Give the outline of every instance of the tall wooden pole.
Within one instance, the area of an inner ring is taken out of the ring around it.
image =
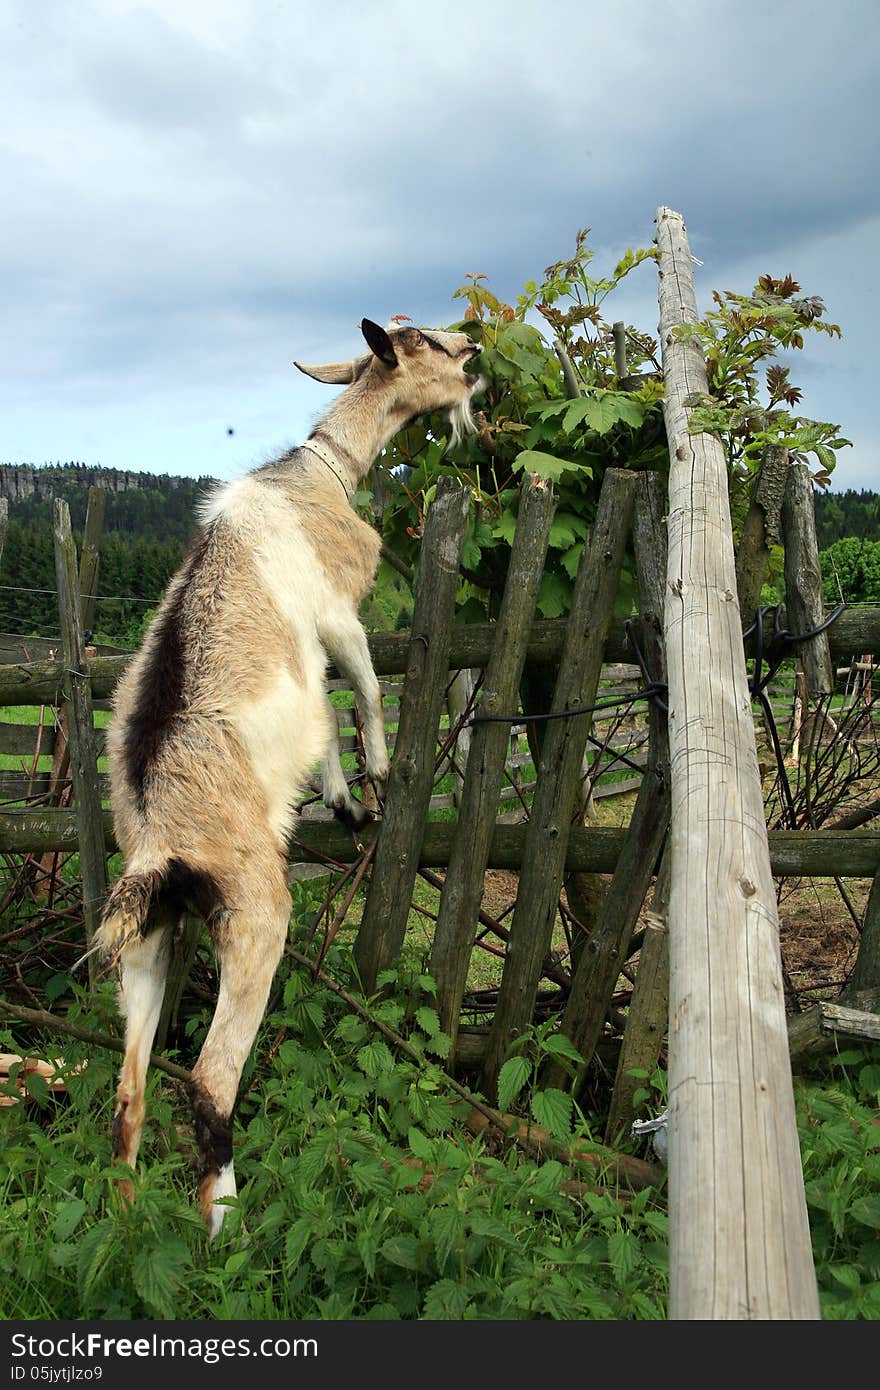
[[[669,546],[664,628],[668,666],[672,809],[670,836],[672,871],[669,910],[670,986],[670,1317],[692,1319],[808,1319],[819,1315],[795,1118],[784,1009],[776,907],[741,632],[724,453],[715,436],[688,433],[688,398],[708,391],[705,364],[697,341],[676,338],[676,328],[697,321],[691,256],[681,215],[663,206],[657,215],[666,430],[670,447]]]

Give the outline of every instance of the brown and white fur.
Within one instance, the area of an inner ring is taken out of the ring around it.
[[[301,369],[322,382],[347,385],[303,446],[216,492],[203,508],[201,531],[175,577],[138,653],[118,687],[108,741],[115,831],[127,865],[109,895],[95,944],[119,969],[126,1042],[113,1131],[114,1155],[134,1167],[145,1114],[144,1081],[163,999],[172,931],[185,909],[197,910],[208,923],[221,971],[217,1007],[190,1086],[199,1158],[201,1208],[213,1236],[222,1224],[225,1198],[235,1196],[231,1120],[241,1073],[257,1031],[286,936],[290,910],[285,854],[295,815],[314,765],[324,758],[325,801],[351,825],[360,822],[364,809],[350,795],[340,763],[335,715],[325,696],[327,657],[351,680],[364,723],[367,774],[381,787],[388,773],[382,701],[357,611],[374,578],[380,544],[378,534],[352,511],[348,500],[390,438],[415,415],[448,409],[455,434],[471,426],[470,402],[477,383],[465,370],[478,349],[465,334],[402,328],[387,331],[365,319],[361,327],[371,352],[351,362]]]

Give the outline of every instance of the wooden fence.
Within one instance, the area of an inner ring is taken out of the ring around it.
[[[479,1069],[484,1093],[493,1095],[504,1059],[533,1018],[542,978],[561,988],[563,1032],[580,1050],[582,1077],[597,1049],[622,965],[639,961],[611,1104],[614,1124],[632,1115],[631,1059],[650,1071],[660,1053],[669,988],[670,1135],[673,1316],[775,1319],[818,1315],[794,1122],[772,874],[880,876],[880,835],[870,832],[766,832],[739,608],[724,460],[713,439],[688,433],[689,400],[706,384],[700,348],[672,331],[695,317],[690,258],[680,215],[661,208],[658,221],[666,425],[671,463],[669,502],[653,474],[606,471],[591,536],[582,556],[567,620],[533,621],[536,577],[542,572],[554,502],[551,489],[538,478],[525,478],[507,585],[496,624],[455,627],[453,599],[468,507],[468,491],[442,478],[427,516],[410,634],[376,634],[368,644],[379,677],[406,675],[400,690],[388,792],[382,822],[366,828],[358,845],[339,825],[304,818],[297,828],[291,860],[328,856],[369,883],[354,956],[367,993],[400,952],[419,867],[446,865],[431,963],[442,1021],[454,1038],[452,1055]],[[0,705],[66,705],[76,806],[0,809],[0,853],[80,850],[86,903],[94,909],[113,831],[101,802],[92,708],[109,696],[127,658],[84,654],[66,508],[56,503],[55,538],[65,657],[0,668]],[[603,671],[617,684],[630,680],[631,652],[611,615],[630,534],[637,564],[640,645],[653,678],[662,681],[668,663],[668,701],[652,701],[636,752],[644,765],[629,826],[616,830],[581,824],[584,757]],[[492,1020],[475,1050],[456,1031],[487,867],[516,868],[520,883]],[[443,766],[441,714],[450,671],[487,670],[453,821],[430,821],[435,775]],[[511,761],[509,723],[524,674],[537,667],[556,678],[540,736],[539,761],[526,824],[499,824],[504,778],[522,771],[520,743]],[[880,608],[847,613],[802,651],[804,719],[808,720],[834,669],[880,649]],[[787,568],[789,610],[800,604],[799,632],[811,630],[819,618],[815,534],[804,519],[802,470],[791,465],[786,550],[810,562]],[[564,968],[551,947],[562,884],[589,873],[611,873],[607,893]],[[861,977],[875,969],[880,899],[865,922]],[[651,931],[637,932],[638,915],[655,875]],[[353,715],[340,715],[346,752],[354,752]],[[666,965],[667,921],[672,967]]]

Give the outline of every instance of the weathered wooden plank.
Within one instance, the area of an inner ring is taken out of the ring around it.
[[[60,704],[61,661],[46,661],[0,665],[0,705]],[[870,651],[880,651],[880,610],[880,606],[846,610],[828,631],[832,658],[836,661],[848,660]],[[490,658],[494,632],[494,624],[455,624],[449,654],[450,671],[467,667],[484,667]],[[527,650],[527,663],[556,665],[563,650],[566,619],[540,619],[533,623]],[[375,670],[381,675],[399,674],[405,670],[409,640],[408,632],[369,634],[368,643]],[[88,662],[95,707],[110,697],[132,655],[95,657]],[[622,622],[612,623],[607,636],[605,652],[608,661],[623,662],[631,655]],[[332,665],[328,670],[331,678],[338,677]]]
[[[688,432],[689,399],[708,393],[705,364],[696,338],[676,338],[676,328],[698,321],[688,243],[681,215],[663,206],[657,211],[665,421],[670,453],[668,579],[665,624],[672,782],[670,946],[669,1130],[670,1216],[670,1317],[678,1319],[817,1319],[819,1310],[796,1127],[778,942],[778,924],[742,639],[729,511],[727,467],[720,439]]]
[[[771,545],[779,543],[781,511],[789,462],[787,449],[769,445],[764,452],[760,472],[745,520],[735,562],[738,598],[744,627],[751,624],[760,601],[761,590],[767,574]]]
[[[773,874],[780,877],[834,877],[873,878],[880,868],[880,832],[860,831],[771,831],[768,836]],[[0,810],[0,853],[35,854],[53,850],[64,853],[77,852],[77,828],[73,812],[65,809],[36,808]],[[571,827],[566,840],[566,869],[593,873],[614,873],[626,835],[625,827]],[[315,863],[315,854],[344,863],[354,862],[359,853],[349,833],[334,820],[323,822],[301,820],[288,850],[291,863]],[[526,826],[495,825],[490,845],[488,868],[517,870],[522,863],[526,840]],[[454,823],[428,823],[419,858],[419,867],[447,867],[456,827]],[[110,811],[103,812],[104,842],[108,855],[116,850]],[[376,826],[365,826],[361,841],[368,846],[376,836]]]
[[[566,834],[575,812],[584,749],[591,723],[590,713],[554,719],[547,726],[541,749],[541,764],[527,832],[527,842],[498,999],[482,1074],[482,1087],[490,1098],[496,1095],[498,1075],[512,1040],[524,1031],[531,1017],[543,961],[549,949],[565,867]],[[616,596],[638,477],[622,470],[610,469],[605,473],[589,547],[584,547],[574,588],[551,713],[593,705],[603,658],[604,640]]]
[[[629,1136],[631,1124],[636,1117],[635,1094],[645,1081],[635,1073],[651,1074],[656,1067],[667,1025],[669,972],[667,920],[664,912],[654,911],[647,918],[626,1025],[621,1045],[605,1134],[607,1143],[617,1144]],[[655,909],[660,907],[655,891]]]
[[[389,776],[384,812],[362,922],[354,947],[354,956],[365,992],[372,993],[379,973],[398,955],[405,934],[433,781],[437,733],[449,666],[449,650],[460,556],[469,505],[469,493],[450,478],[441,479],[428,515],[420,555],[405,683],[401,699],[399,726]]]
[[[32,778],[29,773],[0,770],[0,797],[7,802],[22,802],[35,795],[45,796],[50,795],[47,772],[39,772]],[[57,792],[63,788],[69,789],[73,783],[69,775],[59,782],[55,783],[51,789],[52,800],[47,804],[60,804],[56,798]],[[97,784],[101,798],[105,799],[110,793],[109,778],[103,774],[99,774]]]
[[[53,518],[56,575],[65,669],[63,684],[68,721],[71,777],[73,781],[82,884],[86,942],[90,945],[107,889],[107,879],[101,797],[98,779],[90,685],[84,665],[79,583],[75,550],[67,502],[55,498]]]
[[[0,723],[0,754],[22,757],[29,760],[33,758],[37,741],[38,726],[34,724],[20,725]],[[44,723],[39,752],[41,758],[52,756],[56,737],[56,731],[52,722],[52,712],[50,708],[47,712],[47,722]],[[99,757],[103,754],[106,738],[106,729],[96,727],[94,732],[96,750]]]
[[[821,568],[815,521],[814,489],[808,466],[793,461],[788,468],[782,516],[785,557],[784,564],[787,626],[795,634],[811,631],[822,624],[825,616]],[[829,644],[828,632],[798,645],[796,652],[806,676],[809,699],[815,700],[834,692],[834,675]]]
[[[591,1060],[609,1009],[612,995],[666,835],[669,819],[669,752],[666,714],[655,701],[650,708],[650,749],[647,769],[639,790],[621,855],[594,928],[581,951],[560,1027],[588,1064]],[[664,528],[665,499],[656,474],[640,474],[634,516],[634,541],[639,595],[640,643],[649,673],[658,681],[666,680],[662,636],[666,559]],[[555,1062],[548,1068],[548,1084],[561,1087],[566,1075]]]
[[[835,1046],[839,1047],[839,1035],[862,1042],[880,1042],[880,988],[870,991],[861,991],[857,997],[868,1007],[853,1007],[840,1003],[820,1002],[804,1012],[789,1019],[788,1030],[790,1052],[793,1059],[834,1050]]]
[[[880,991],[880,870],[874,878],[863,918],[859,948],[855,965],[845,993],[873,989]]]
[[[442,1027],[454,1041],[449,1065],[453,1063],[462,996],[465,989],[474,931],[477,923],[492,832],[495,824],[509,744],[509,724],[484,722],[473,727],[455,842],[441,897],[430,966],[438,987],[437,1005]],[[528,630],[533,619],[555,504],[552,489],[541,479],[530,475],[525,481],[520,496],[518,520],[496,632],[495,647],[487,668],[477,712],[485,717],[515,711],[525,657]]]
[[[90,631],[94,628],[100,560],[100,544],[104,520],[107,492],[103,487],[89,486],[88,504],[81,549],[79,571],[79,583],[81,598],[81,618],[83,631]]]

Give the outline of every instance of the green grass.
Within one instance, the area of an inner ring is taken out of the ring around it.
[[[132,1209],[115,1200],[108,1163],[114,1060],[95,1048],[65,1047],[69,1063],[88,1061],[84,1071],[68,1075],[69,1097],[59,1104],[35,1087],[32,1101],[0,1111],[5,1140],[0,1153],[0,1260],[17,1275],[0,1290],[0,1313],[7,1318],[553,1318],[659,1318],[664,1314],[667,1258],[664,1195],[653,1189],[627,1196],[557,1159],[536,1160],[472,1136],[463,1123],[467,1107],[448,1088],[437,1057],[445,1048],[432,1005],[431,985],[416,969],[398,976],[393,994],[375,1007],[386,1023],[407,1034],[422,1061],[395,1054],[379,1034],[301,972],[283,970],[280,997],[264,1028],[254,1086],[239,1108],[236,1124],[237,1166],[242,1191],[217,1242],[209,1246],[195,1211],[188,1117],[174,1086],[154,1075],[150,1082],[150,1120]],[[589,1137],[589,1124],[569,1107],[559,1138]],[[107,993],[89,1005],[91,1021],[107,1026]],[[334,947],[329,969],[345,974],[346,952]],[[194,1048],[205,1022],[200,1017],[191,1029]],[[270,1065],[265,1060],[269,1038],[278,1044]]]

